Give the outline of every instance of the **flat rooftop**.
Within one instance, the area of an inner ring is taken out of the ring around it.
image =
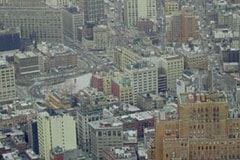
[[[184,93],[180,94],[178,100],[179,98],[179,102],[180,104],[193,103],[198,103],[215,102],[227,102],[227,97],[225,93],[226,92],[215,92],[211,93]]]

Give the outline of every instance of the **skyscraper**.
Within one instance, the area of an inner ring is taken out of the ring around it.
[[[66,115],[61,115],[51,116],[46,112],[42,112],[38,114],[37,119],[38,140],[39,142],[39,152],[42,158],[46,160],[50,160],[50,151],[55,148],[58,147],[62,148],[63,150],[64,151],[73,149],[77,149],[76,137],[76,133],[75,122],[72,116]]]

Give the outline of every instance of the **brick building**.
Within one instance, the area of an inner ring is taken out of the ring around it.
[[[174,119],[161,119],[156,126],[155,151],[155,158],[163,160],[178,159],[192,160],[213,159],[240,159],[240,141],[238,132],[239,132],[238,128],[240,124],[240,119],[229,115],[226,96],[224,92],[217,92],[215,93],[188,93],[180,94],[178,105],[178,118]]]

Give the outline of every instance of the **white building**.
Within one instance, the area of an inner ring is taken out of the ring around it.
[[[129,64],[126,68],[125,71],[130,78],[132,83],[133,91],[133,104],[136,105],[137,103],[137,95],[140,94],[144,93],[148,93],[152,92],[153,93],[157,93],[158,87],[158,70],[155,64],[152,63],[148,61],[137,61],[137,62]]]
[[[124,17],[125,23],[128,27],[135,26],[139,18],[145,18],[156,19],[156,0],[124,0]]]
[[[51,116],[46,112],[42,112],[38,114],[37,119],[38,134],[39,148],[40,155],[43,159],[48,160],[50,160],[50,151],[56,147],[61,147],[64,151],[73,149],[77,149],[76,137],[76,133],[75,122],[72,116],[67,115],[63,115]]]

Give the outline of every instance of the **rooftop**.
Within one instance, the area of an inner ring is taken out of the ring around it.
[[[214,92],[212,93],[181,93],[178,99],[179,99],[179,103],[181,104],[190,103],[198,103],[215,102],[227,102],[227,97],[225,93],[226,92]]]
[[[152,68],[156,67],[157,66],[149,61],[143,60],[139,60],[141,61],[137,61],[133,63],[127,65],[126,68],[130,70],[138,70]]]
[[[89,125],[93,127],[95,129],[108,129],[113,128],[111,129],[116,128],[120,128],[118,127],[122,128],[123,127],[123,123],[116,118],[111,118],[107,119],[104,119],[99,121],[95,121],[89,122]]]
[[[124,159],[137,158],[137,156],[134,148],[132,147],[124,147],[120,148],[110,147],[106,150],[109,150],[106,152],[110,152],[115,158],[116,159]]]

